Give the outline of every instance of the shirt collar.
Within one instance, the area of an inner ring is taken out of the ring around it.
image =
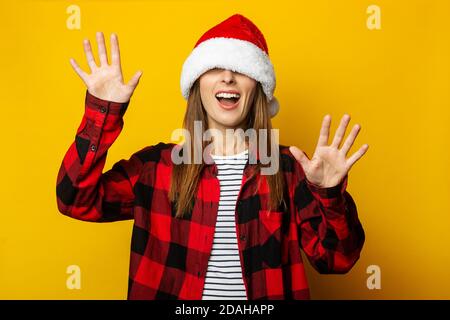
[[[253,173],[253,172],[256,168],[258,163],[260,163],[260,156],[257,147],[250,147],[249,150],[248,155],[248,159],[245,165],[243,175],[244,173],[245,179],[246,179],[250,177]],[[217,166],[214,160],[209,152],[207,152],[205,156],[205,165],[209,172],[215,176],[217,176],[218,170]],[[252,157],[252,153],[253,155],[254,153],[253,158]]]

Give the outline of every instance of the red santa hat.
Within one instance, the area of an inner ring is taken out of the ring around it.
[[[279,104],[277,100],[273,95],[276,85],[276,81],[274,69],[269,57],[267,44],[263,35],[256,25],[247,18],[239,14],[234,14],[209,30],[202,35],[195,45],[193,50],[183,64],[180,84],[183,97],[187,100],[189,96],[191,87],[196,80],[205,72],[211,69],[217,68],[221,68],[241,73],[261,83],[264,92],[267,98],[270,116],[274,117],[277,113],[279,109]]]

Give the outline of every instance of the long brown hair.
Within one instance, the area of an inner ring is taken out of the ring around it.
[[[192,211],[198,184],[202,170],[205,165],[203,159],[201,164],[192,163],[188,164],[183,163],[179,164],[174,164],[172,172],[171,184],[168,198],[176,204],[176,217],[181,218],[188,212]],[[267,104],[268,104],[265,94],[260,83],[257,82],[253,103],[244,121],[243,131],[253,127],[257,134],[257,142],[260,138],[259,129],[266,129],[269,133],[272,126]],[[201,121],[203,130],[208,130],[207,115],[201,101],[199,79],[197,79],[191,88],[190,94],[187,103],[187,107],[183,122],[183,128],[190,132],[190,137],[194,137],[194,121]],[[284,179],[281,167],[274,175],[265,175],[270,191],[269,195],[268,208],[275,211],[279,204],[283,202]],[[208,142],[201,139],[202,133],[198,141],[191,142],[190,155],[194,154],[195,143],[203,143],[202,151],[207,146]],[[272,154],[271,147],[271,134],[267,134],[267,139],[266,144],[269,154]],[[261,168],[268,165],[258,162],[252,176],[257,174]],[[258,189],[259,188],[255,188],[255,193]],[[258,184],[262,181],[259,179]]]

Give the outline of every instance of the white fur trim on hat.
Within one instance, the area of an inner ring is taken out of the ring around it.
[[[214,68],[221,68],[230,70],[241,73],[248,76],[261,83],[264,92],[269,102],[272,100],[276,82],[274,70],[273,66],[267,54],[257,46],[250,42],[238,39],[221,37],[217,37],[206,40],[193,49],[191,53],[185,61],[183,65],[180,83],[183,97],[187,100],[189,96],[191,85],[205,72]]]
[[[279,103],[276,97],[273,97],[271,101],[269,101],[268,108],[271,119],[272,118],[278,113],[280,106],[279,108]]]

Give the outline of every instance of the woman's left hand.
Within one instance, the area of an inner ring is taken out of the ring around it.
[[[347,159],[346,156],[360,130],[360,125],[356,124],[345,141],[341,149],[339,147],[344,136],[348,124],[350,120],[350,116],[346,113],[343,117],[334,137],[332,144],[328,145],[329,134],[331,119],[331,115],[326,115],[323,120],[321,129],[316,149],[311,160],[307,157],[305,153],[293,145],[289,149],[296,159],[301,165],[308,181],[317,186],[322,188],[335,186],[341,182],[355,162],[361,158],[368,149],[368,144],[364,144],[360,149]]]

